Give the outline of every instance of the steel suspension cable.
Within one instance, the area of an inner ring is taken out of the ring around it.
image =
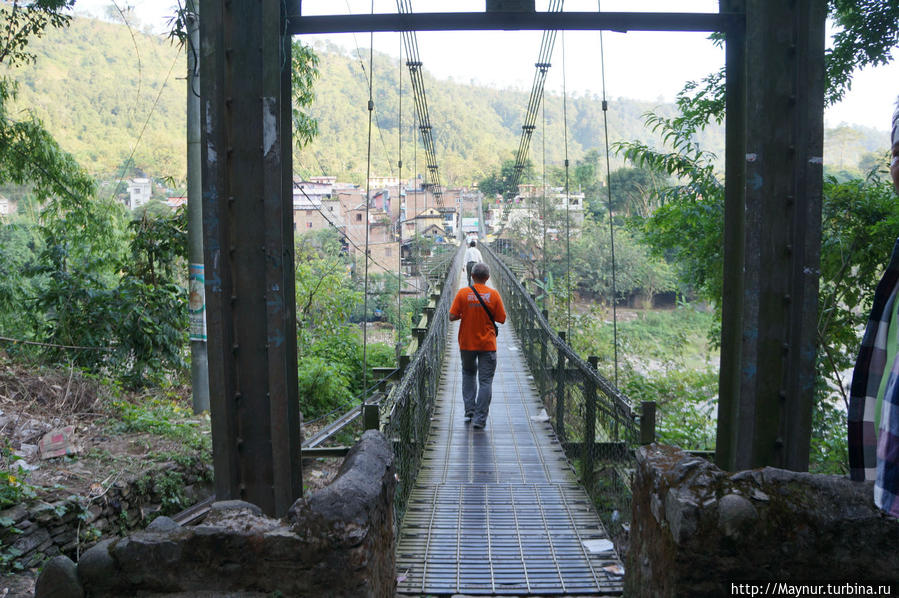
[[[548,214],[547,210],[546,191],[546,121],[545,102],[542,105],[542,202],[543,213],[542,217],[543,233],[543,243],[542,247],[543,261],[543,269],[542,273],[544,285],[544,308],[548,307],[548,285],[547,262],[547,222]]]
[[[399,158],[397,163],[398,171],[397,193],[398,211],[398,231],[399,235],[398,250],[397,320],[396,329],[396,337],[397,347],[401,345],[402,311],[402,293],[403,279],[402,258],[403,236],[403,216],[404,212],[402,186],[402,170],[403,166],[402,155],[402,71],[403,39],[400,35],[398,83],[399,88],[398,97],[398,154]]]
[[[417,153],[418,144],[416,141],[413,145],[413,179],[415,183],[415,192],[413,201],[414,221],[414,236],[419,236],[418,225],[418,190]],[[421,262],[420,239],[416,239],[416,244],[420,246],[417,249],[417,255],[415,259],[416,268],[420,276],[421,268]],[[418,117],[416,112],[413,116],[412,133],[412,139],[416,140],[415,132],[418,125]]]
[[[435,147],[429,115],[422,71],[422,63],[419,55],[417,37],[415,31],[405,30],[401,32],[405,40],[406,55],[413,91],[414,102],[419,124],[419,129],[427,161],[428,180],[439,208],[443,208],[443,191],[440,179]],[[400,14],[412,14],[411,0],[397,0],[397,9]]]
[[[603,34],[600,30],[600,45],[602,92],[602,106],[605,141],[607,180],[607,202],[609,217],[612,287],[612,293],[611,302],[613,314],[613,338],[614,360],[614,381],[617,388],[618,385],[618,374],[619,366],[617,320],[617,292],[614,226],[612,203],[610,168],[610,149],[608,127],[608,105],[606,93],[604,62]],[[598,10],[601,10],[601,0],[597,0]]]
[[[370,57],[369,72],[368,127],[367,162],[365,220],[364,224],[365,228],[364,275],[363,321],[363,352],[362,375],[362,388],[367,388],[367,333],[369,274],[370,229],[369,220],[371,198],[370,193],[371,171],[371,146],[373,113],[374,109],[373,94],[373,32],[370,32]],[[374,0],[372,0],[372,15],[374,12]]]
[[[509,185],[513,190],[517,188],[527,163],[531,138],[534,130],[539,107],[542,106],[546,76],[551,64],[554,45],[558,30],[545,30],[543,33],[537,61],[535,65],[535,73],[525,113],[525,122],[522,126],[522,132]],[[561,12],[565,0],[551,0],[547,12]],[[506,223],[509,219],[510,210],[503,210],[503,216],[499,234],[501,235]]]
[[[520,139],[513,175],[513,185],[517,186],[525,168],[529,151],[529,147],[537,116],[538,109],[542,103],[546,76],[551,64],[551,59],[558,30],[545,30],[543,34],[534,77],[525,117],[525,123],[522,127],[522,135]],[[561,12],[565,0],[551,0],[549,7],[547,12]]]
[[[383,148],[388,169],[392,169],[392,162],[388,148],[384,138],[383,129],[381,128],[377,109],[374,112],[375,127],[377,130]],[[352,33],[356,50],[356,55],[363,74],[364,85],[367,73],[355,32]],[[345,0],[348,15],[353,13],[348,0]]]
[[[562,68],[563,90],[563,120],[564,154],[566,209],[566,327],[567,331],[566,339],[570,345],[573,340],[571,336],[571,263],[570,240],[570,199],[569,166],[567,125],[567,102],[565,33],[563,30],[562,35]]]

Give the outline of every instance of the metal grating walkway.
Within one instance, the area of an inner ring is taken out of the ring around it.
[[[397,548],[398,595],[621,595],[624,568],[613,549],[605,550],[607,536],[599,518],[571,468],[548,422],[531,420],[542,408],[511,326],[501,327],[493,397],[486,429],[477,431],[464,423],[461,396],[461,365],[456,340],[459,323],[452,325],[438,399],[421,470],[407,507]]]

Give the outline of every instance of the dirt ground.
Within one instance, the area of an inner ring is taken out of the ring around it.
[[[123,431],[123,427],[108,406],[114,400],[139,401],[148,397],[134,396],[111,396],[110,389],[73,371],[33,369],[14,364],[0,352],[0,457],[0,469],[12,471],[23,467],[27,484],[34,488],[38,498],[50,501],[76,494],[84,496],[99,496],[118,480],[141,472],[147,463],[169,459],[172,455],[185,454],[185,447],[181,439],[164,435]],[[340,459],[313,459],[303,461],[303,492],[311,492],[326,485],[333,479],[340,465]],[[42,460],[38,445],[48,431],[74,426],[71,445],[74,454]],[[0,576],[0,598],[24,598],[33,596],[36,570]],[[210,435],[208,415],[194,416],[190,410],[189,388],[171,390],[167,396],[185,406],[183,423],[193,428],[201,437]],[[304,437],[314,434],[314,430],[304,430]]]

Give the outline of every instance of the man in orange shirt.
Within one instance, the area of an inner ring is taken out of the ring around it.
[[[489,267],[484,263],[478,263],[472,268],[471,275],[473,285],[461,288],[455,297],[449,312],[449,321],[461,320],[458,339],[462,363],[462,390],[466,422],[471,421],[474,428],[484,428],[492,396],[492,383],[496,367],[497,329],[494,322],[503,323],[507,320],[501,297],[495,289],[485,286],[489,276]]]

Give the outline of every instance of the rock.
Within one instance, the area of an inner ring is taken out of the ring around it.
[[[12,548],[20,552],[23,556],[31,552],[50,539],[50,536],[47,530],[42,528],[34,528],[34,532],[20,536],[12,544]]]
[[[221,501],[213,504],[207,518],[198,526],[180,526],[166,516],[156,519],[147,529],[114,541],[106,541],[86,551],[77,568],[85,594],[94,598],[141,596],[225,597],[282,595],[373,598],[394,595],[396,582],[393,500],[396,485],[389,443],[378,431],[367,432],[341,470],[342,486],[309,504],[301,500],[293,506],[294,517],[286,521],[265,516],[257,506],[241,501]]]
[[[146,532],[151,532],[162,533],[170,531],[179,527],[179,524],[172,519],[166,516],[160,516],[152,521],[146,528]]]
[[[726,537],[734,537],[739,535],[743,532],[759,518],[758,512],[749,500],[745,497],[734,494],[728,494],[720,499],[718,505],[718,528]]]
[[[262,516],[263,514],[262,509],[256,505],[245,501],[237,500],[215,501],[210,507],[210,513],[216,513],[225,511],[242,510],[248,510],[253,514],[257,516]]]
[[[382,490],[382,485],[385,472],[393,467],[393,454],[388,444],[381,434],[373,429],[364,433],[360,441],[352,447],[331,484],[315,492],[294,504],[288,512],[288,519],[298,522],[303,518],[299,515],[304,508],[327,520],[359,523],[366,518],[368,505]]]
[[[31,518],[38,523],[47,523],[59,518],[56,508],[56,504],[52,505],[42,501],[38,501],[31,509]]]
[[[58,556],[48,561],[36,582],[34,598],[84,598],[84,591],[78,578],[77,567],[72,560],[64,556]]]
[[[640,598],[673,598],[681,596],[718,596],[731,594],[733,580],[780,581],[842,578],[896,583],[899,579],[899,551],[883,548],[899,545],[899,521],[886,516],[873,505],[872,484],[852,482],[843,476],[819,475],[768,468],[728,474],[673,447],[653,445],[639,449],[633,485],[631,529],[624,594]]]
[[[108,539],[100,542],[83,553],[78,563],[77,570],[79,579],[84,587],[88,588],[90,592],[101,592],[111,586],[116,580],[118,573],[116,564],[109,551],[110,546],[117,540]]]
[[[0,520],[8,519],[13,521],[13,525],[15,525],[22,521],[28,516],[29,512],[25,505],[20,503],[4,510],[0,511]]]
[[[53,537],[53,542],[57,545],[64,545],[68,544],[76,539],[76,528],[70,527],[63,532]]]
[[[676,543],[680,543],[696,531],[698,524],[698,516],[699,504],[691,491],[687,488],[679,487],[668,492],[665,501],[665,512],[672,537]]]
[[[102,509],[99,505],[92,505],[88,507],[84,521],[84,524],[88,525],[92,523],[98,519],[102,513]]]

